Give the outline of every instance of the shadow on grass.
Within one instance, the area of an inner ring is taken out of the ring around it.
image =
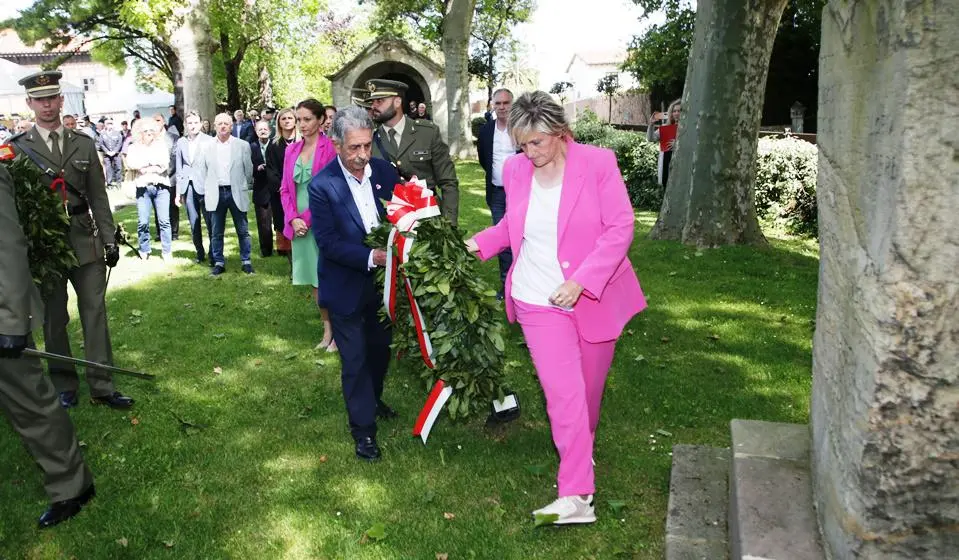
[[[488,431],[477,421],[462,424],[440,419],[427,447],[409,435],[426,390],[413,376],[391,371],[384,398],[400,412],[400,419],[379,424],[385,460],[373,465],[355,460],[340,389],[338,356],[313,350],[322,330],[309,288],[291,287],[286,258],[253,259],[258,274],[247,277],[234,266],[220,278],[210,278],[207,266],[182,262],[194,256],[189,240],[175,244],[179,264],[110,289],[108,301],[117,364],[158,374],[157,384],[117,378],[119,388],[139,399],[131,414],[90,407],[85,401],[71,413],[97,481],[98,496],[78,518],[51,532],[37,533],[32,521],[45,501],[36,472],[10,430],[0,431],[0,463],[14,482],[0,486],[0,557],[62,558],[432,558],[439,552],[454,558],[661,557],[672,443],[728,444],[728,422],[733,417],[803,422],[808,408],[810,344],[816,287],[816,260],[775,244],[764,251],[736,248],[703,251],[644,238],[650,214],[642,214],[631,256],[651,305],[631,322],[620,342],[609,380],[596,447],[599,523],[581,530],[533,529],[529,512],[553,499],[556,462],[543,400],[518,329],[513,325],[507,352],[508,377],[523,401],[523,418],[500,430]],[[474,233],[489,223],[478,165],[460,164],[463,228]],[[362,536],[376,522],[385,525],[386,538],[376,543]],[[498,273],[494,260],[478,268],[492,285]],[[228,232],[227,256],[237,262],[235,236]],[[615,516],[608,500],[625,500],[627,508]],[[118,214],[129,230],[136,213],[125,209]]]

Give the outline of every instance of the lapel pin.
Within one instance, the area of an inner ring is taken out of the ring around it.
[[[380,184],[376,184],[375,188],[378,190],[382,189]]]

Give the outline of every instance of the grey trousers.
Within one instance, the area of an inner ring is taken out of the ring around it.
[[[78,496],[93,483],[93,478],[80,453],[73,425],[67,412],[60,407],[56,391],[51,383],[43,374],[42,366],[39,359],[24,357],[18,359],[0,359],[0,407],[32,456],[44,473],[44,486],[51,502],[63,501]]]

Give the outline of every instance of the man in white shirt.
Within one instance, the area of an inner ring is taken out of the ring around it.
[[[212,238],[210,215],[205,209],[206,152],[213,144],[214,140],[210,136],[201,133],[201,117],[197,111],[189,111],[185,119],[185,135],[177,140],[175,151],[175,170],[177,195],[176,202],[178,207],[186,204],[191,233],[196,252],[196,263],[201,264],[208,259],[203,240],[201,218],[206,227],[208,240]],[[209,265],[213,267],[212,251],[209,256]]]
[[[399,177],[390,163],[372,157],[373,125],[366,111],[359,107],[348,107],[336,113],[330,133],[338,156],[314,177],[309,187],[312,230],[322,256],[319,272],[319,305],[329,311],[335,341],[341,357],[341,378],[351,432],[355,442],[357,458],[369,461],[378,459],[381,454],[376,441],[376,418],[393,418],[397,414],[382,401],[383,386],[389,363],[390,323],[379,316],[382,295],[374,280],[372,268],[386,264],[385,250],[365,245],[365,237],[385,216],[385,206]]]
[[[502,88],[495,91],[492,98],[495,119],[488,121],[480,131],[478,139],[478,152],[480,164],[486,173],[486,201],[491,213],[494,226],[502,219],[506,211],[506,198],[502,173],[505,161],[517,152],[508,127],[508,117],[513,101],[513,95],[510,90]],[[506,276],[513,259],[511,251],[507,249],[498,254],[501,282],[505,284]],[[504,292],[502,287],[496,296],[502,300]]]
[[[211,253],[214,265],[211,274],[216,277],[225,272],[224,241],[225,222],[227,211],[231,214],[239,241],[240,255],[243,273],[253,274],[251,255],[251,237],[248,227],[249,192],[252,181],[252,165],[250,144],[244,140],[231,136],[232,120],[228,113],[221,113],[216,116],[214,124],[217,134],[212,146],[206,151],[206,176],[204,202],[211,219]]]

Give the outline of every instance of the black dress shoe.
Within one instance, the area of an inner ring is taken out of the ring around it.
[[[78,401],[76,391],[64,391],[59,393],[59,402],[61,407],[67,409],[72,408],[78,405]]]
[[[128,409],[132,407],[135,402],[132,398],[125,396],[119,392],[115,392],[110,395],[95,397],[91,397],[91,402],[94,404],[103,404],[115,409]]]
[[[225,267],[219,265],[215,265],[212,269],[210,274],[213,276],[218,276],[224,273],[225,271]]]
[[[86,503],[96,495],[95,488],[92,483],[86,490],[77,497],[51,504],[48,508],[41,516],[38,521],[39,529],[48,528],[56,525],[76,515]]]
[[[376,417],[382,419],[390,419],[395,418],[398,416],[397,412],[388,405],[382,401],[378,401],[376,408]]]
[[[378,460],[381,456],[380,450],[376,442],[375,438],[369,437],[363,437],[356,440],[356,456],[361,459],[368,461]]]

